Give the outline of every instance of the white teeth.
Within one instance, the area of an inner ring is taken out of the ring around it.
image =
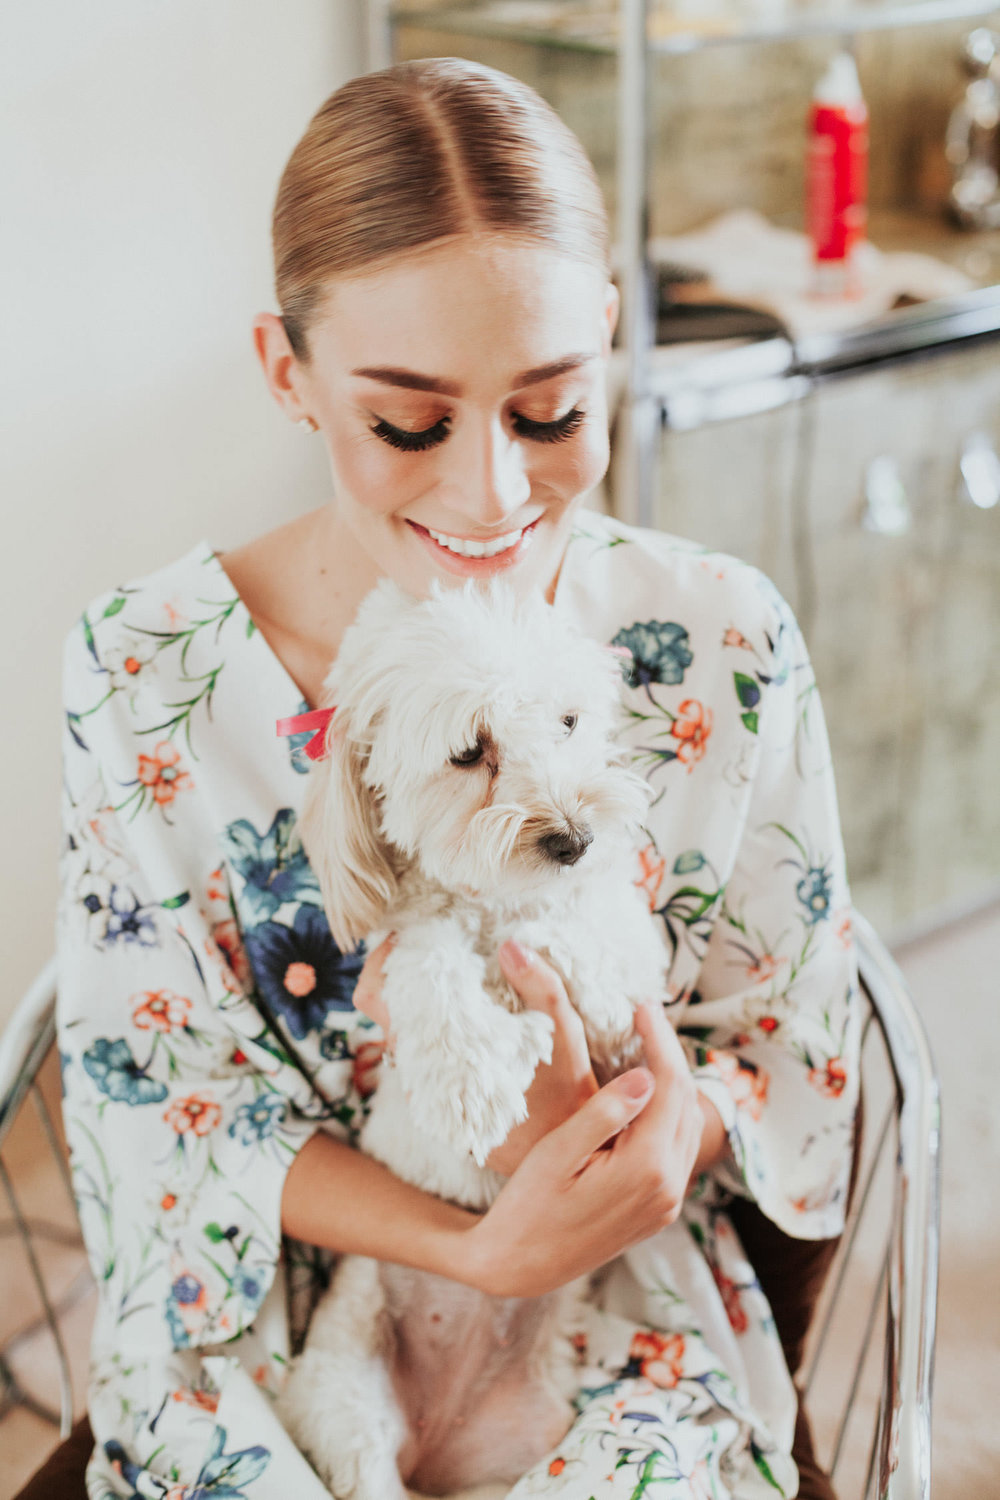
[[[451,537],[427,528],[430,536],[440,545],[457,555],[478,558],[492,557],[509,549],[518,542],[523,534],[523,530],[516,531],[483,543]]]

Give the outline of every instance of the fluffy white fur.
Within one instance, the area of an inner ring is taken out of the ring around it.
[[[620,718],[620,664],[607,648],[576,633],[544,600],[520,601],[501,585],[442,590],[416,602],[385,580],[364,600],[325,684],[324,702],[336,705],[327,756],[311,772],[302,829],[334,935],[342,949],[394,929],[399,937],[385,965],[383,995],[395,1040],[361,1135],[360,1146],[406,1181],[474,1210],[486,1209],[504,1184],[485,1159],[526,1115],[525,1092],[539,1063],[551,1060],[552,1022],[539,1012],[525,1011],[499,971],[498,948],[509,935],[547,956],[563,976],[584,1024],[596,1074],[602,1082],[639,1060],[631,1014],[638,1002],[663,993],[665,946],[634,881],[634,838],[650,795],[614,741]],[[491,1297],[442,1278],[357,1257],[343,1257],[280,1399],[283,1419],[338,1500],[404,1500],[403,1475],[429,1493],[493,1500],[559,1441],[572,1421],[571,1317],[585,1282],[531,1303]]]

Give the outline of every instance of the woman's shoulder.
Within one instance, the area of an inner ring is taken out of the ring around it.
[[[150,635],[175,630],[180,622],[189,622],[201,605],[210,602],[209,595],[217,602],[231,602],[235,593],[210,544],[202,539],[187,552],[161,567],[108,588],[87,602],[69,632],[70,641],[81,637],[91,654],[97,656],[101,646],[113,644],[123,634],[139,631]]]
[[[790,608],[769,577],[751,563],[665,531],[630,525],[615,517],[586,509],[578,514],[572,538],[573,576],[577,589],[604,598],[612,611],[623,611],[638,620],[643,613],[654,619],[686,612],[695,621],[724,622],[722,628],[738,627],[773,638],[794,622]]]

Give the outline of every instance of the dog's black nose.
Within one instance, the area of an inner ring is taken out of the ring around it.
[[[552,859],[564,866],[571,866],[581,858],[593,840],[593,833],[587,826],[571,827],[547,834],[539,842],[541,849]]]

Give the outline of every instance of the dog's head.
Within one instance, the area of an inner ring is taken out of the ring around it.
[[[503,584],[434,591],[429,599],[414,600],[384,579],[363,602],[325,684],[324,701],[337,707],[328,732],[329,755],[313,765],[303,818],[303,841],[318,877],[333,935],[345,947],[377,926],[395,895],[399,873],[413,863],[448,890],[480,892],[488,901],[516,899],[556,879],[571,880],[591,871],[641,819],[650,799],[645,781],[626,769],[614,736],[620,717],[621,665],[607,647],[579,635],[542,599],[518,600]]]

